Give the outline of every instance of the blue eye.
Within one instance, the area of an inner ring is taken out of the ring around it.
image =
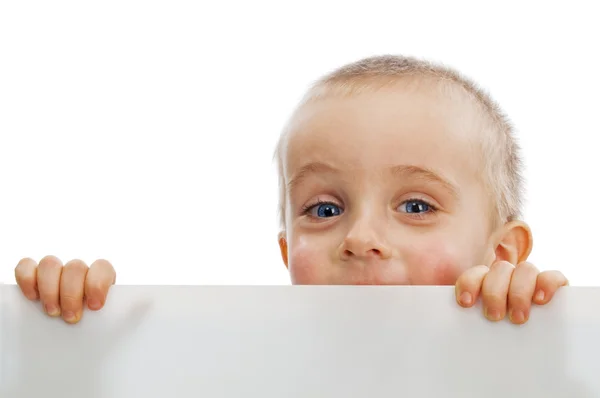
[[[329,203],[324,203],[326,204],[321,204],[316,207],[316,212],[318,217],[326,218],[340,215],[342,211],[339,207],[333,204]]]
[[[434,209],[429,204],[421,200],[410,200],[403,203],[400,207],[402,210],[401,211],[408,213],[417,214],[426,213],[431,211]]]
[[[325,203],[320,203],[310,207],[306,209],[306,213],[308,213],[312,216],[318,218],[328,218],[338,216],[342,214],[342,209],[338,206],[332,203],[324,202]]]

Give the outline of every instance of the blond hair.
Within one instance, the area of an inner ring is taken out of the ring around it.
[[[449,83],[460,88],[482,112],[489,130],[488,134],[483,134],[481,156],[483,168],[483,178],[495,211],[494,224],[511,221],[522,217],[523,192],[522,160],[511,123],[491,97],[473,82],[455,70],[441,64],[406,56],[385,55],[366,58],[344,66],[324,76],[313,84],[297,108],[297,110],[306,104],[317,99],[332,96],[348,96],[371,90],[376,90],[405,77],[430,77],[440,82]],[[280,195],[279,202],[279,218],[281,227],[285,229],[285,214],[286,186],[282,155],[287,129],[284,129],[278,142],[275,157],[278,166]]]

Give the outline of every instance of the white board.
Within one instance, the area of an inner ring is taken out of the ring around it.
[[[514,327],[508,321],[494,324],[484,319],[479,309],[463,310],[456,305],[452,287],[264,287],[114,286],[105,309],[98,313],[86,312],[81,324],[71,326],[42,315],[40,306],[22,299],[15,286],[0,286],[0,396],[14,398],[42,397],[46,398],[83,397],[89,398],[286,397],[310,398],[321,397],[535,397],[556,398],[600,397],[600,309],[600,288],[570,287],[562,290],[549,306],[533,308],[530,323]]]

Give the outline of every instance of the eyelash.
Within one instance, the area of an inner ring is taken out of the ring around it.
[[[422,213],[404,213],[412,217],[421,219],[428,215],[435,214],[439,209],[434,205],[428,201],[425,200],[420,198],[410,198],[400,203],[399,207],[411,202],[416,202],[426,204],[429,209],[426,211]]]
[[[321,205],[331,205],[339,208],[343,211],[343,207],[334,202],[330,201],[317,200],[315,203],[308,205],[303,206],[302,209],[302,213],[303,215],[307,215],[312,209]]]
[[[434,214],[439,210],[436,206],[425,200],[418,198],[410,198],[402,202],[397,206],[399,207],[411,202],[417,202],[425,204],[430,209],[422,213],[407,213],[410,217],[421,218],[429,214]],[[343,213],[344,209],[341,206],[334,202],[330,201],[317,200],[317,202],[302,207],[302,215],[307,215],[316,207],[323,205],[331,205],[340,208]]]

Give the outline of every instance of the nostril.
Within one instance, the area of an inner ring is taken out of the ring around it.
[[[382,255],[381,251],[378,249],[371,249],[364,253],[364,255],[370,256],[368,255],[380,256]],[[355,253],[353,251],[346,249],[345,249],[343,253],[345,257],[351,257],[355,256]]]

